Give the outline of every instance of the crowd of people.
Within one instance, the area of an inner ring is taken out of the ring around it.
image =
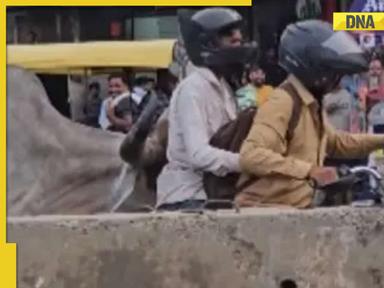
[[[102,97],[100,84],[94,80],[88,87],[84,109],[84,118],[83,124],[93,127],[115,132],[127,133],[136,122],[143,111],[149,102],[151,98],[155,97],[158,105],[157,114],[153,122],[158,118],[163,110],[169,105],[169,101],[176,78],[166,71],[160,71],[157,84],[153,78],[142,76],[136,78],[131,85],[127,74],[123,72],[113,73],[108,76],[108,93],[106,97]]]
[[[121,155],[124,160],[143,170],[154,165],[161,168],[148,177],[152,179],[150,187],[157,196],[157,210],[171,210],[201,208],[208,198],[204,185],[204,174],[210,173],[222,178],[238,175],[237,190],[232,199],[239,207],[268,206],[286,206],[302,208],[312,207],[314,194],[312,182],[322,186],[337,180],[338,176],[335,166],[343,164],[355,165],[364,163],[371,152],[384,147],[384,136],[380,135],[384,126],[384,83],[382,61],[378,52],[372,53],[369,60],[367,54],[347,32],[334,32],[328,23],[318,20],[308,20],[289,25],[281,36],[278,57],[279,64],[288,76],[280,83],[267,82],[271,68],[278,77],[283,74],[267,64],[273,60],[256,62],[258,51],[252,43],[245,43],[241,31],[242,16],[230,9],[218,8],[207,8],[196,13],[187,21],[180,21],[188,27],[181,27],[184,45],[193,68],[189,74],[176,85],[176,77],[166,77],[155,86],[153,80],[145,77],[137,78],[131,88],[124,74],[114,74],[109,77],[109,97],[102,102],[96,124],[95,99],[99,87],[94,84],[90,87],[90,106],[85,108],[91,113],[90,122],[104,129],[128,134],[121,148]],[[238,152],[214,147],[210,141],[226,125],[238,119],[239,115],[250,107],[257,107],[252,125]],[[156,97],[156,105],[148,104]]]
[[[324,101],[324,106],[330,121],[335,128],[342,131],[354,133],[382,133],[384,122],[384,108],[382,104],[384,100],[384,78],[383,64],[381,54],[383,47],[379,46],[371,51],[367,51],[367,56],[369,60],[368,70],[358,74],[348,75],[342,77],[339,86],[331,93],[325,96]],[[329,162],[339,166],[342,163],[350,165],[367,165],[368,159],[363,157],[360,159],[354,159],[347,161],[337,161],[332,160]]]

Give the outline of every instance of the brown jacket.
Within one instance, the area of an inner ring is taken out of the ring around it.
[[[369,153],[374,150],[384,146],[384,136],[349,134],[335,131],[327,122],[325,116],[319,117],[319,105],[309,91],[300,83],[298,79],[291,75],[286,79],[294,85],[302,101],[301,115],[292,139],[288,144],[285,138],[286,132],[292,109],[293,100],[286,92],[280,89],[275,89],[268,101],[261,107],[256,116],[252,127],[240,150],[240,165],[245,173],[241,176],[239,186],[255,174],[259,178],[241,190],[234,200],[240,207],[253,206],[287,205],[301,208],[310,207],[312,200],[313,190],[306,179],[312,166],[321,166],[326,155],[338,158],[358,158]]]

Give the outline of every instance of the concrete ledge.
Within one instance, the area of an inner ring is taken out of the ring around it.
[[[334,208],[305,211],[269,209],[246,209],[237,214],[232,211],[197,215],[174,213],[82,216],[45,216],[29,218],[9,218],[8,241],[18,243],[18,288],[25,288],[75,288],[128,288],[166,288],[223,288],[227,287],[290,288],[296,287],[309,288],[375,288],[384,287],[384,210],[379,208]]]

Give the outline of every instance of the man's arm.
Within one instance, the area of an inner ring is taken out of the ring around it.
[[[360,134],[353,134],[341,131],[337,131],[326,122],[326,129],[328,138],[327,145],[327,152],[328,156],[336,158],[360,158],[365,157],[375,150],[384,148],[384,135]]]
[[[114,127],[118,128],[119,130],[126,131],[126,132],[131,128],[132,124],[132,117],[130,113],[126,112],[124,114],[123,118],[120,118],[116,116],[114,106],[113,108],[112,102],[111,100],[108,104],[107,109],[107,117],[108,119]]]
[[[313,164],[291,157],[286,157],[282,155],[287,151],[286,135],[289,121],[292,113],[293,101],[291,97],[284,91],[279,89],[274,91],[267,102],[261,106],[255,118],[254,122],[248,135],[241,148],[240,155],[240,164],[243,170],[247,173],[259,176],[264,176],[277,174],[299,179],[304,179],[309,176]]]
[[[224,176],[230,172],[240,172],[239,161],[239,154],[212,147],[209,143],[210,139],[206,119],[211,115],[206,115],[205,109],[200,97],[210,97],[199,87],[186,87],[178,93],[180,93],[175,100],[178,122],[184,137],[189,162],[195,169],[203,171],[211,172],[216,175],[220,176]]]

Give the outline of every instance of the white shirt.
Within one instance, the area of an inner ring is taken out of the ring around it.
[[[98,122],[100,126],[103,130],[107,130],[111,125],[111,123],[108,118],[107,115],[108,104],[111,100],[112,102],[112,107],[115,107],[121,100],[130,96],[130,94],[129,92],[125,92],[113,98],[107,97],[109,98],[104,99],[101,105],[100,112],[98,120]]]
[[[231,152],[215,148],[209,145],[209,140],[218,129],[231,120],[235,119],[237,115],[237,108],[235,99],[225,80],[220,81],[208,68],[195,68],[194,72],[180,83],[174,92],[170,105],[169,114],[169,122],[167,156],[169,162],[163,169],[158,179],[157,186],[157,205],[182,201],[190,199],[206,199],[202,179],[203,171],[209,171],[217,175],[223,176],[231,172],[239,172],[239,155]]]
[[[148,93],[149,92],[140,87],[134,87],[133,89],[133,93],[131,94],[131,98],[137,105],[141,105],[140,104],[145,97]]]

